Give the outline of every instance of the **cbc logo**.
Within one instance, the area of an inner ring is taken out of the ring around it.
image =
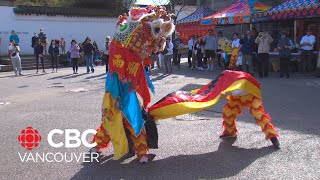
[[[64,144],[66,148],[72,148],[81,147],[81,141],[83,145],[90,148],[93,147],[94,147],[98,144],[96,142],[92,143],[91,144],[87,142],[86,138],[88,134],[94,134],[94,136],[97,132],[97,131],[93,129],[89,129],[83,132],[80,139],[80,132],[76,129],[66,129],[65,132],[65,144],[62,142],[57,143],[53,141],[53,135],[58,134],[62,135],[64,133],[62,130],[58,129],[53,129],[55,130],[50,131],[48,135],[48,143],[53,147],[58,148],[63,146]],[[75,142],[76,143],[71,143],[71,142]]]
[[[97,144],[96,142],[92,143],[87,142],[86,138],[88,134],[92,134],[94,135],[98,132],[94,129],[90,129],[86,130],[81,134],[79,130],[75,129],[65,129],[64,131],[60,129],[54,129],[49,132],[47,138],[48,142],[52,147],[59,148],[63,146],[66,148],[76,148],[81,146],[81,144],[87,147],[91,148],[96,146]],[[21,146],[27,149],[27,150],[31,150],[36,147],[38,147],[39,143],[42,139],[38,131],[29,126],[24,130],[22,130],[18,137],[18,141],[20,142]],[[55,142],[52,138],[59,135],[63,135],[64,133],[64,137],[65,141],[63,142]]]
[[[21,146],[27,149],[27,150],[31,150],[36,147],[38,147],[39,143],[40,141],[41,143],[42,138],[39,134],[37,130],[34,129],[30,126],[25,129],[21,131],[18,137],[18,141],[20,142]]]

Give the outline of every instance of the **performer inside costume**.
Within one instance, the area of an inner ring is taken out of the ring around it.
[[[152,157],[148,155],[149,148],[157,148],[157,134],[154,121],[147,121],[143,116],[144,108],[147,107],[151,100],[150,91],[154,92],[153,86],[145,69],[144,63],[149,61],[145,60],[153,51],[162,51],[165,45],[165,37],[169,36],[174,30],[174,26],[171,20],[171,16],[167,14],[164,7],[155,7],[149,6],[145,8],[133,7],[129,12],[129,16],[120,16],[117,25],[117,30],[110,44],[109,55],[109,70],[107,74],[106,81],[105,93],[102,106],[102,122],[95,135],[92,141],[97,143],[96,150],[101,151],[107,147],[111,141],[114,149],[114,160],[119,159],[130,152],[131,155],[136,154],[141,163],[148,162]],[[154,131],[151,136],[147,139],[147,131]]]

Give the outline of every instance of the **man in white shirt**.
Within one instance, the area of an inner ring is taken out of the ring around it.
[[[232,42],[232,49],[239,48],[240,48],[240,40],[238,36],[238,33],[234,33],[233,36],[234,40]]]
[[[189,64],[188,68],[191,68],[192,66],[192,61],[191,61],[193,50],[194,40],[194,36],[190,36],[190,38],[188,42],[188,64]]]
[[[10,57],[12,64],[13,70],[16,76],[18,75],[18,73],[22,76],[21,70],[22,71],[21,65],[21,61],[19,53],[20,53],[20,49],[18,45],[12,40],[12,42],[9,47],[8,49],[10,53]]]
[[[309,72],[313,70],[314,68],[312,64],[313,56],[313,50],[315,42],[315,36],[312,35],[312,32],[310,28],[308,28],[306,32],[306,35],[302,37],[301,41],[300,42],[300,46],[302,50],[302,56],[300,66],[300,72],[303,73],[306,71]]]
[[[11,60],[11,55],[14,49],[13,43],[14,44],[15,43],[14,40],[11,40],[9,45],[8,48],[8,55]]]
[[[233,70],[237,69],[236,68],[236,66],[238,59],[238,54],[235,55],[234,52],[236,53],[240,50],[241,44],[240,46],[240,41],[238,33],[233,33],[232,49],[232,53],[233,51],[229,64],[228,69]]]

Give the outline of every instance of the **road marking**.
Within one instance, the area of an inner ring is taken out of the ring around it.
[[[11,104],[11,102],[0,102],[0,105],[7,105]]]

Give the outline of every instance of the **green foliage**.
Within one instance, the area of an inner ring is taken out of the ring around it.
[[[15,13],[26,14],[40,14],[53,15],[60,14],[58,15],[77,16],[95,16],[99,17],[103,16],[112,17],[118,17],[120,14],[127,13],[129,9],[135,0],[16,0],[14,5],[19,6],[14,9]],[[43,8],[38,6],[45,6],[49,8]]]
[[[20,5],[35,6],[41,6],[58,7],[68,7],[73,6],[76,0],[16,0],[15,3],[16,5]]]
[[[61,7],[72,7],[91,8],[107,9],[114,10],[119,10],[128,9],[135,0],[16,0],[16,5],[38,6]]]

